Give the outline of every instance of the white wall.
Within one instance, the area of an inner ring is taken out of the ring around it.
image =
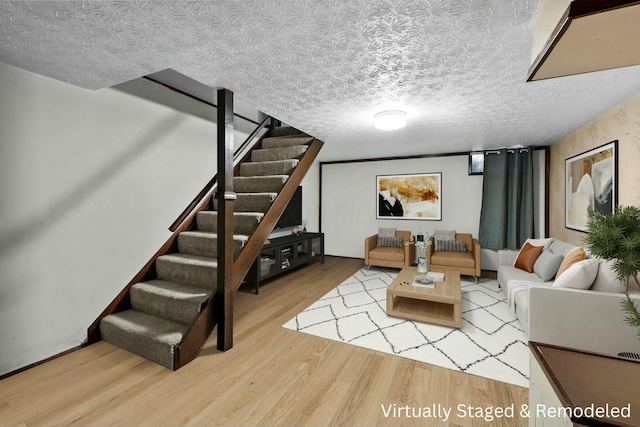
[[[320,180],[320,164],[317,160],[308,171],[302,183],[303,189],[303,220],[306,224],[307,231],[312,232],[317,232],[320,230],[319,219],[319,210],[320,200],[319,196]]]
[[[377,232],[378,227],[394,227],[416,233],[420,230],[432,234],[435,229],[455,229],[460,232],[472,233],[477,239],[482,201],[483,176],[479,175],[468,176],[468,155],[428,157],[420,159],[388,160],[338,163],[326,163],[322,165],[322,230],[325,234],[325,250],[327,255],[364,258],[364,238]],[[410,220],[376,220],[376,202],[377,198],[376,175],[421,173],[442,172],[442,221]],[[545,224],[544,181],[545,159],[544,150],[535,150],[534,155],[534,218],[537,237],[544,237]],[[318,220],[319,202],[316,182],[320,183],[319,170],[313,168],[305,179],[305,206],[309,220],[307,228],[316,232],[319,228]],[[497,252],[483,250],[482,259],[483,269],[493,270],[497,269]]]
[[[60,353],[85,341],[87,328],[120,291],[169,237],[168,227],[214,174],[216,166],[216,125],[211,121],[181,112],[113,88],[91,92],[5,65],[0,63],[0,291],[0,375]],[[166,91],[167,105],[178,95],[148,81],[138,80],[148,90]],[[236,133],[236,143],[240,144],[248,135]],[[195,101],[186,101],[194,103],[194,108],[210,109]]]
[[[329,255],[364,258],[364,238],[377,233],[378,227],[395,227],[401,230],[411,230],[414,234],[421,230],[430,234],[436,229],[455,229],[459,232],[471,233],[477,237],[482,196],[482,176],[468,174],[468,156],[461,155],[413,159],[357,162],[351,163],[323,164],[322,169],[322,230],[325,234],[325,252]],[[376,175],[388,175],[442,172],[442,221],[414,220],[376,220],[376,212],[377,190]]]

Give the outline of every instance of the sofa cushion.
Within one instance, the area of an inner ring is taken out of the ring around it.
[[[596,291],[619,293],[625,292],[626,286],[616,278],[616,274],[612,267],[614,262],[613,260],[600,260],[600,264],[598,270],[594,283],[590,289]]]
[[[383,227],[379,227],[378,232],[378,237],[395,237],[396,235],[396,228]]]
[[[515,263],[515,267],[530,273],[533,272],[534,265],[536,261],[542,252],[544,248],[543,246],[535,246],[527,242],[526,242],[521,249],[516,259]]]
[[[546,249],[553,243],[555,239],[551,238],[540,238],[536,239],[532,238],[528,238],[525,242],[530,244],[534,246],[542,246]]]
[[[565,257],[570,253],[575,250],[580,248],[579,246],[556,239],[553,239],[553,241],[548,247],[553,253],[562,255]]]
[[[518,251],[510,250],[497,250],[498,264],[498,269],[502,266],[513,266],[518,255]],[[484,252],[483,255],[484,257]]]
[[[560,275],[553,283],[553,287],[559,287],[579,289],[589,289],[592,285],[598,272],[599,260],[594,258],[593,258],[580,261],[573,264]]]
[[[434,239],[437,240],[455,240],[456,230],[440,230],[436,229],[435,231],[434,229]]]
[[[498,281],[502,288],[506,289],[508,283],[513,280],[524,281],[535,283],[543,283],[542,279],[533,273],[528,273],[525,271],[512,266],[500,266],[498,270]]]
[[[390,247],[401,248],[402,246],[403,241],[402,237],[388,236],[382,236],[378,235],[377,246],[380,247]]]
[[[551,250],[547,249],[542,252],[536,261],[533,268],[533,272],[536,274],[545,282],[552,280],[555,276],[564,257],[560,254],[554,254]]]
[[[431,263],[435,265],[442,266],[449,266],[465,268],[475,268],[475,261],[471,252],[466,252],[437,251],[432,254],[431,259]]]
[[[587,259],[587,255],[581,247],[576,250],[572,250],[569,254],[565,256],[556,274],[555,278],[556,280],[568,269],[574,264]]]
[[[402,248],[386,247],[377,247],[369,252],[369,258],[371,259],[393,261],[404,261],[404,251]]]
[[[441,240],[435,239],[435,246],[434,251],[445,251],[462,252],[466,252],[466,244],[465,240]]]

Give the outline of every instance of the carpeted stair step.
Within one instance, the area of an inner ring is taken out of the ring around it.
[[[265,149],[260,149],[252,151],[251,156],[251,160],[254,162],[262,162],[292,159],[299,159],[306,152],[308,147],[305,145],[295,145],[293,146]]]
[[[251,212],[237,212],[234,210],[233,218],[234,226],[234,234],[250,235],[254,232],[264,215],[263,213]],[[217,221],[218,213],[215,211],[201,211],[197,213],[196,218],[197,226],[198,230],[205,231],[217,232]]]
[[[164,255],[156,259],[155,265],[158,279],[160,280],[178,283],[210,290],[215,290],[217,285],[217,260],[207,257],[176,253]]]
[[[189,328],[182,324],[133,310],[128,310],[107,316],[100,321],[100,330],[102,338],[108,342],[171,369],[174,369],[174,357],[175,349],[182,340]]]
[[[271,136],[285,136],[302,134],[306,135],[301,131],[293,127],[287,126],[281,126],[283,127],[278,127],[271,130]]]
[[[246,177],[255,176],[286,175],[290,175],[297,165],[299,160],[293,159],[263,162],[250,162],[242,163],[240,169],[240,176]]]
[[[183,232],[178,235],[178,252],[182,254],[187,254],[213,258],[218,258],[218,242],[217,233],[197,230],[198,231],[187,231]],[[233,235],[234,248],[234,260],[239,255],[249,236],[243,235]]]
[[[180,233],[177,239],[178,253],[172,253],[158,257],[154,265],[157,279],[137,283],[130,288],[129,295],[131,309],[106,316],[100,322],[100,332],[104,340],[173,370],[174,368],[174,355],[183,339],[198,318],[210,297],[216,291],[218,267],[217,200],[213,200],[214,210],[198,212],[196,218],[197,229]],[[245,162],[240,165],[239,177],[234,178],[234,186],[237,198],[234,204],[234,258],[238,255],[269,209],[312,142],[314,138],[293,128],[285,127],[272,130],[271,137],[262,139],[262,148],[252,152],[251,162]]]
[[[312,142],[315,138],[308,136],[291,136],[289,137],[271,137],[262,139],[262,149],[271,149],[287,147],[303,145],[306,145]]]
[[[197,316],[210,296],[212,291],[203,289],[160,280],[149,280],[151,281],[136,283],[131,289],[130,295],[132,308],[137,311],[173,321],[189,326],[196,320]]]
[[[279,192],[288,179],[289,175],[272,175],[274,176],[244,177],[234,177],[234,190],[238,193],[249,193],[272,192]]]
[[[234,202],[233,206],[234,212],[252,212],[265,213],[269,208],[279,193],[237,193],[237,198]],[[214,198],[213,202],[214,210],[217,210],[218,200]]]

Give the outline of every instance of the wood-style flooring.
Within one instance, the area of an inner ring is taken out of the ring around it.
[[[184,425],[273,426],[321,425],[338,426],[484,426],[526,426],[528,420],[520,418],[519,409],[528,400],[528,391],[522,388],[285,329],[282,325],[362,267],[363,260],[327,257],[325,264],[318,263],[300,268],[263,285],[258,296],[241,290],[235,297],[234,347],[226,353],[217,352],[215,332],[198,358],[175,373],[105,342],[97,343],[4,379],[0,383],[0,425],[119,425],[180,426]],[[468,416],[468,406],[483,409],[512,407],[516,408],[514,418],[495,418],[474,412],[474,418]],[[414,417],[413,409],[425,413],[430,409],[432,418]],[[464,407],[464,417],[458,417],[458,405]],[[443,409],[452,411],[446,423]]]

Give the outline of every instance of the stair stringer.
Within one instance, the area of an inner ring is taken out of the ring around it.
[[[140,270],[134,277],[122,290],[96,319],[89,327],[87,331],[89,344],[95,343],[102,340],[99,326],[102,319],[111,314],[131,308],[130,296],[131,288],[136,284],[145,281],[157,278],[156,271],[156,260],[164,255],[177,252],[177,240],[180,233],[189,230],[195,222],[197,212],[205,210],[210,203],[208,200],[203,200],[192,213],[173,233],[163,245]]]
[[[123,311],[131,308],[130,295],[131,288],[138,283],[150,280],[157,278],[156,269],[156,260],[162,256],[177,252],[178,238],[181,233],[193,229],[196,222],[196,217],[199,212],[207,210],[212,206],[212,196],[217,190],[217,183],[215,177],[207,184],[204,191],[195,198],[200,200],[199,202],[193,201],[190,206],[194,209],[179,223],[174,223],[170,228],[173,232],[162,246],[140,270],[112,301],[87,329],[87,342],[90,344],[98,342],[102,340],[99,326],[102,319],[108,315]],[[234,175],[238,173],[241,164],[248,161],[251,157],[252,152],[261,148],[263,138],[259,138],[247,151],[234,167]],[[254,132],[258,131],[266,122],[266,118]],[[253,133],[249,139],[253,138]]]
[[[258,226],[245,245],[245,246],[233,265],[233,281],[232,288],[234,293],[237,291],[264,244],[271,234],[278,220],[300,184],[313,164],[318,154],[324,143],[314,138],[308,149],[278,195]]]
[[[313,164],[324,143],[314,138],[303,156],[274,201],[249,239],[233,265],[233,283],[226,285],[231,287],[233,294],[237,291],[264,244],[272,232],[278,220],[298,187]],[[213,293],[207,304],[200,313],[194,324],[186,334],[174,354],[174,371],[196,358],[217,324],[215,310],[217,303],[216,293]]]

